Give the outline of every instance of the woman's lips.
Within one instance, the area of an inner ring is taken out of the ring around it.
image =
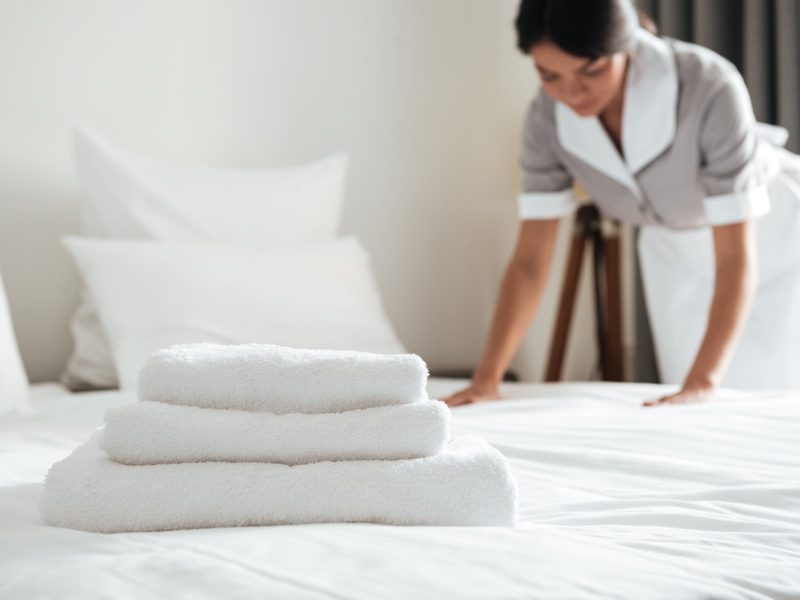
[[[593,107],[593,102],[587,102],[579,104],[573,104],[569,105],[572,110],[576,112],[588,112]]]

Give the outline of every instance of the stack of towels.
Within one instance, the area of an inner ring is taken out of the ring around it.
[[[449,408],[426,395],[427,366],[416,354],[383,355],[358,352],[296,349],[262,344],[229,345],[195,344],[170,347],[151,355],[139,374],[139,402],[106,411],[105,424],[88,442],[49,470],[41,505],[46,524],[98,532],[149,531],[212,527],[333,522],[362,522],[405,525],[510,526],[515,521],[516,489],[504,456],[481,439],[466,436],[448,440]]]

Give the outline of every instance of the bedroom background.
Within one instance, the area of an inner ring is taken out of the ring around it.
[[[71,349],[68,321],[78,301],[79,277],[60,241],[61,235],[79,232],[78,195],[71,158],[71,127],[86,124],[125,148],[174,162],[245,167],[289,166],[346,150],[350,159],[342,232],[357,234],[368,249],[387,311],[405,346],[422,356],[434,371],[472,368],[482,349],[503,268],[516,236],[519,138],[523,112],[538,86],[531,64],[515,50],[512,24],[518,0],[341,0],[333,4],[316,0],[131,2],[123,0],[5,1],[0,5],[0,76],[5,83],[0,102],[0,266],[23,359],[31,382],[58,379]],[[536,321],[512,367],[527,381],[542,378],[570,229],[563,226],[552,278]],[[595,367],[589,271],[585,269],[563,375],[565,379],[588,379]],[[626,301],[625,345],[630,359],[635,331],[631,296]],[[631,264],[627,260],[624,271],[630,289]]]

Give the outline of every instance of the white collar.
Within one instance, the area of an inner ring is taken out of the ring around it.
[[[678,74],[674,56],[667,43],[642,29],[638,29],[632,50],[626,77],[622,127],[622,144],[624,161],[597,117],[581,117],[562,103],[556,102],[556,121],[559,142],[566,151],[629,188],[640,198],[642,194],[633,176],[658,156],[672,144],[676,130],[678,90]]]

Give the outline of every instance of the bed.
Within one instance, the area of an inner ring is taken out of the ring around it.
[[[158,533],[100,535],[43,526],[37,508],[42,479],[51,463],[66,456],[100,424],[105,409],[136,400],[132,393],[116,391],[73,394],[56,384],[34,385],[32,414],[0,418],[0,598],[325,598],[348,599],[401,598],[672,598],[800,598],[800,403],[797,394],[725,392],[717,403],[642,410],[641,401],[670,391],[670,387],[639,384],[584,383],[580,384],[505,384],[502,401],[454,409],[452,432],[481,435],[507,456],[521,493],[517,528],[425,528],[346,524],[195,530]],[[465,384],[460,380],[430,379],[429,392],[439,397]]]

